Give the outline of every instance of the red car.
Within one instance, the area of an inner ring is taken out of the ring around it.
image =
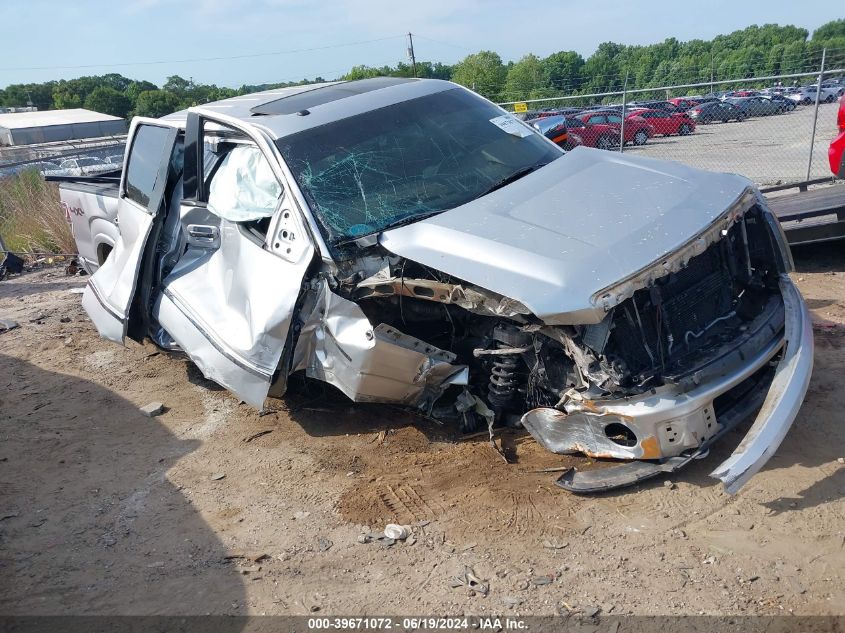
[[[734,97],[744,97],[757,96],[761,93],[757,90],[745,89],[735,91],[731,92],[729,96]]]
[[[839,134],[831,143],[829,149],[829,159],[831,171],[840,178],[845,178],[845,96],[840,98],[837,119]]]
[[[584,140],[585,145],[597,147],[601,149],[609,149],[614,146],[618,146],[622,119],[621,115],[614,111],[597,111],[583,113],[574,118],[581,120],[589,128],[594,128],[592,136],[596,137],[597,145],[591,145],[581,130],[573,130]],[[636,145],[644,145],[654,134],[656,130],[645,120],[635,114],[626,116],[624,143],[632,143]]]
[[[685,97],[677,97],[675,98],[668,99],[668,101],[676,106],[680,110],[685,111],[690,109],[694,107],[699,104],[699,101]]]
[[[660,134],[665,136],[674,135],[688,135],[695,131],[695,121],[685,112],[678,112],[672,113],[661,110],[638,110],[627,115],[628,120],[635,116],[643,119],[654,128],[654,134]]]
[[[618,127],[615,131],[607,125],[588,125],[579,118],[567,116],[563,117],[568,133],[568,142],[572,142],[573,145],[582,145],[586,147],[605,149],[611,149],[618,146],[619,134]],[[538,124],[540,121],[534,121],[530,124]],[[538,125],[533,125],[538,129]]]

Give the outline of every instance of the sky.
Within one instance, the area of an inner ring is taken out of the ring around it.
[[[629,0],[532,2],[495,0],[423,0],[411,3],[389,0],[119,0],[0,0],[3,32],[0,42],[0,86],[115,72],[161,85],[169,75],[177,74],[198,82],[230,87],[322,77],[328,79],[339,77],[354,65],[383,66],[407,60],[407,32],[413,32],[416,60],[453,63],[478,50],[495,50],[507,62],[532,52],[542,57],[560,50],[575,50],[587,58],[603,40],[627,44],[651,44],[672,36],[680,40],[707,39],[754,24],[779,23],[813,29],[844,14],[839,0],[707,0],[703,3],[674,0],[659,3],[661,11],[645,9],[651,4]]]

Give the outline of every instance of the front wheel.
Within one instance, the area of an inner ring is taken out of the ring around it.
[[[640,130],[635,133],[633,140],[634,140],[634,145],[642,145],[646,144],[649,138],[648,134],[644,130]]]
[[[743,115],[738,115],[736,119],[737,122],[742,122],[744,121],[746,117]]]

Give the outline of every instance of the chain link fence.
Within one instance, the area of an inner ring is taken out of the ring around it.
[[[562,96],[500,103],[505,108],[513,111],[552,138],[554,126],[562,124],[568,129],[568,146],[585,145],[656,158],[678,161],[698,168],[742,174],[763,188],[830,177],[827,155],[829,142],[837,135],[836,116],[838,99],[845,93],[845,68],[824,69],[823,63],[819,71],[706,82],[653,88]]]
[[[26,170],[35,170],[47,175],[66,175],[71,176],[94,175],[121,169],[126,140],[126,136],[112,136],[106,137],[6,147],[0,147],[0,177],[14,175]]]

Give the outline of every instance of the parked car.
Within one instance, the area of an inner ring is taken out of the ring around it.
[[[564,123],[570,136],[576,135],[580,140],[580,144],[586,147],[609,150],[614,148],[618,148],[619,142],[620,130],[618,126],[613,126],[606,123],[600,124],[594,124],[586,123],[582,118],[574,116],[565,116]]]
[[[797,106],[796,102],[787,98],[781,93],[771,93],[767,95],[762,95],[762,98],[768,99],[779,104],[783,106],[785,112],[790,112],[794,110]]]
[[[67,175],[72,176],[93,175],[115,170],[115,165],[110,164],[105,162],[101,159],[94,157],[80,157],[78,158],[66,159],[61,162],[59,166]]]
[[[543,117],[526,122],[531,125],[547,138],[564,149],[570,150],[575,147],[583,144],[583,140],[575,134],[570,134],[566,125],[566,116]]]
[[[651,100],[653,101],[639,101],[630,103],[631,106],[637,106],[649,109],[658,109],[670,112],[678,111],[679,108],[673,103],[669,101]]]
[[[789,99],[802,105],[808,105],[816,101],[818,91],[816,84],[799,88],[784,95]],[[839,91],[833,87],[826,87],[822,86],[818,101],[827,103],[835,101]]]
[[[832,173],[840,178],[845,179],[845,96],[841,96],[839,102],[839,106],[837,114],[837,122],[839,133],[832,141],[829,148],[829,162]]]
[[[677,110],[685,112],[690,109],[702,102],[702,99],[695,99],[688,97],[678,97],[667,100],[668,102],[673,104]]]
[[[725,123],[732,120],[739,122],[743,121],[748,117],[743,110],[728,102],[711,102],[696,106],[688,112],[689,116],[698,123],[707,124],[717,121]]]
[[[725,103],[730,103],[744,112],[746,116],[765,116],[784,113],[788,108],[785,104],[763,96],[753,96],[749,97],[730,97],[725,99]]]
[[[24,170],[27,169],[34,169],[42,173],[58,173],[61,169],[58,163],[51,161],[37,161],[39,162],[28,163],[20,167]]]
[[[644,145],[654,134],[654,128],[645,120],[632,113],[626,117],[624,133],[624,142],[636,145]],[[575,116],[591,126],[604,126],[615,133],[614,145],[618,146],[618,141],[621,131],[622,118],[621,114],[614,111],[596,111],[582,114]],[[596,146],[603,150],[609,147]]]
[[[841,97],[845,92],[845,80],[842,78],[831,78],[822,82],[822,87],[826,89],[834,90],[837,95]]]
[[[739,89],[741,90],[730,91],[725,94],[723,98],[732,97],[748,97],[757,96],[761,93],[759,91],[751,89]]]
[[[643,119],[652,126],[655,134],[660,134],[665,136],[674,135],[689,135],[695,131],[696,123],[686,112],[681,112],[671,113],[661,110],[644,110],[629,114],[628,117],[637,116]]]
[[[128,337],[187,355],[208,379],[225,386],[251,406],[262,408],[268,395],[281,397],[295,372],[333,385],[353,401],[405,406],[455,425],[498,425],[516,419],[547,450],[624,460],[613,467],[566,473],[559,485],[580,492],[603,490],[671,472],[699,459],[750,415],[758,416],[731,457],[712,471],[731,494],[750,479],[777,449],[800,409],[812,372],[813,344],[810,316],[788,273],[793,268],[782,230],[753,183],[740,176],[702,171],[677,163],[579,148],[567,153],[511,115],[467,89],[447,81],[379,78],[278,90],[197,107],[160,119],[134,118],[129,131],[129,151],[120,182],[109,189],[89,178],[60,185],[81,256],[88,267],[96,261],[94,224],[109,204],[116,206],[119,230],[115,247],[89,278],[81,302],[101,335],[120,344]]]

